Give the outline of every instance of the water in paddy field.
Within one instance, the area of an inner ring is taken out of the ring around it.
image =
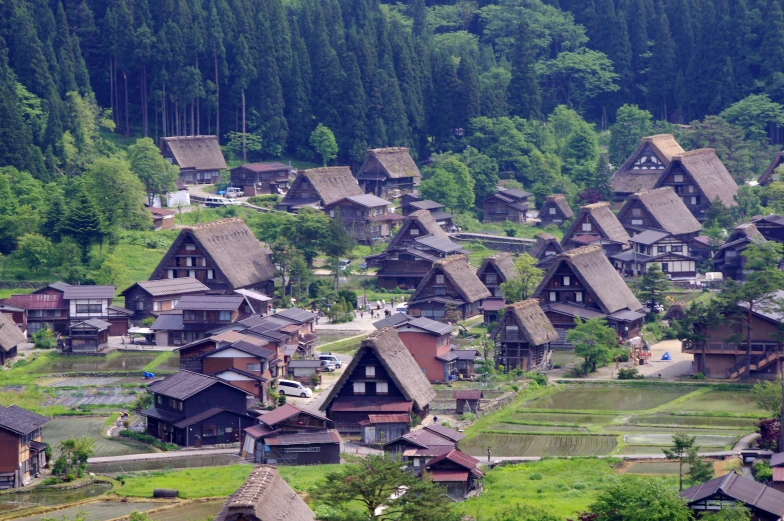
[[[36,506],[52,506],[79,501],[106,493],[111,489],[111,485],[102,483],[95,483],[76,489],[70,490],[42,489],[3,494],[0,494],[0,512]]]
[[[129,502],[125,503],[116,501],[98,501],[91,503],[67,508],[53,512],[42,513],[26,517],[16,518],[16,521],[41,521],[52,518],[59,519],[63,518],[72,519],[82,511],[85,515],[85,521],[104,521],[128,515],[135,511],[144,512],[151,509],[162,507],[161,503],[145,502]],[[189,521],[184,519],[179,521]]]
[[[105,371],[137,371],[141,370],[158,356],[159,352],[154,354],[137,355],[127,356],[123,355],[110,358],[101,357],[67,358],[60,359],[55,361],[50,364],[41,366],[36,372],[41,373],[59,373],[82,372]]]

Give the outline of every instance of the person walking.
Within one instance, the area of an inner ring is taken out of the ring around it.
[[[491,461],[491,449],[492,448],[488,447],[487,452],[487,460],[489,464]]]

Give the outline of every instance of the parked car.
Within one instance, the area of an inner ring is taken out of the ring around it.
[[[242,197],[244,196],[244,192],[241,188],[235,187],[230,187],[226,189],[226,197],[231,198]]]
[[[289,396],[297,396],[305,398],[310,398],[312,395],[312,390],[299,382],[290,380],[284,380],[282,379],[278,381],[278,393]]]
[[[209,208],[214,208],[226,206],[228,200],[223,197],[219,197],[207,197],[205,200],[205,206]]]
[[[334,363],[330,361],[326,360],[321,360],[322,368],[323,371],[328,372],[333,372],[337,369]]]
[[[320,354],[319,357],[320,360],[329,362],[333,364],[335,368],[341,368],[342,366],[342,362],[334,355],[330,353],[325,353],[327,354]]]
[[[407,302],[402,302],[395,307],[395,311],[398,313],[407,313],[409,308]]]

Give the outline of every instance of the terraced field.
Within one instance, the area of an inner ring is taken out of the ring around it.
[[[720,411],[725,413],[766,416],[766,411],[758,407],[751,393],[741,394],[731,391],[714,391],[702,395],[683,403],[679,403],[667,408],[668,411],[675,412],[705,412]]]
[[[625,473],[630,474],[657,475],[678,475],[679,471],[679,463],[675,462],[634,462],[626,469]],[[684,473],[688,472],[690,466],[685,463],[683,469]]]
[[[588,435],[572,436],[563,436],[512,434],[500,434],[482,433],[477,436],[461,440],[459,445],[461,450],[473,456],[479,457],[486,456],[488,447],[491,447],[492,455],[500,457],[553,456],[584,456],[605,455],[612,451],[618,443],[615,436]]]
[[[524,408],[563,410],[610,411],[635,411],[646,410],[658,407],[693,392],[694,388],[673,386],[660,388],[611,386],[592,387],[584,385],[568,386],[559,391],[525,403]]]
[[[655,415],[653,416],[636,416],[629,419],[628,423],[644,425],[643,424],[695,427],[723,427],[745,429],[753,429],[758,420],[753,418],[724,417],[704,416],[693,416]]]
[[[588,429],[584,427],[558,426],[540,425],[531,425],[511,423],[498,423],[491,426],[486,430],[491,431],[500,431],[523,432],[560,432],[583,433],[589,433]]]
[[[603,424],[612,422],[617,418],[613,415],[580,414],[560,413],[538,413],[534,412],[528,413],[521,410],[508,416],[509,420],[532,421],[555,423],[574,424],[578,425],[585,424]]]

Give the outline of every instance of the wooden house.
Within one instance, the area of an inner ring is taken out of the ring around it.
[[[395,328],[401,341],[414,358],[421,370],[430,382],[449,382],[456,378],[457,373],[456,362],[457,356],[453,352],[451,340],[451,336],[454,330],[453,326],[422,317],[417,318],[402,314],[397,314],[393,317],[405,317],[405,320],[393,320],[389,317],[374,323],[375,328],[380,329],[391,326]]]
[[[151,214],[154,230],[171,229],[175,228],[175,218],[176,212],[173,210],[151,207],[146,208]]]
[[[581,206],[579,213],[565,234],[561,242],[565,250],[569,250],[590,245],[600,245],[607,256],[629,248],[629,235],[611,209],[607,201]]]
[[[255,338],[249,335],[243,335],[243,339],[205,353],[200,356],[201,366],[200,373],[215,376],[241,389],[254,396],[259,402],[264,403],[268,402],[267,391],[269,382],[274,378],[273,371],[276,367],[276,351],[267,348],[264,340]]]
[[[695,279],[697,272],[698,258],[690,255],[690,242],[685,241],[678,237],[664,231],[649,230],[637,234],[630,238],[631,249],[613,255],[609,258],[617,270],[622,274],[629,277],[643,276],[652,264],[657,264],[669,279],[676,280],[686,280]]]
[[[730,278],[734,280],[741,281],[745,280],[746,271],[745,266],[747,261],[743,254],[748,245],[754,243],[765,242],[765,239],[759,231],[755,223],[751,222],[739,225],[734,228],[725,242],[719,248],[714,255],[714,266],[716,270],[722,272],[725,278]]]
[[[431,200],[421,200],[421,198],[409,199],[404,196],[402,199],[403,203],[401,207],[402,215],[405,217],[416,211],[423,210],[428,211],[439,226],[446,231],[453,231],[455,228],[453,220],[454,216],[450,213],[446,212],[444,205]]]
[[[205,184],[212,184],[220,182],[220,171],[227,168],[226,162],[219,145],[218,136],[176,136],[162,138],[160,148],[162,156],[168,161],[180,168],[178,181],[184,185]]]
[[[456,414],[460,415],[466,412],[475,414],[480,411],[481,405],[481,400],[483,397],[483,392],[479,389],[471,390],[473,389],[467,389],[465,390],[458,390],[454,391],[453,396],[456,401]]]
[[[289,485],[280,475],[275,466],[263,465],[254,468],[245,482],[236,492],[229,497],[219,514],[215,517],[215,521],[315,521],[316,517],[305,502]]]
[[[565,337],[568,330],[574,327],[575,317],[583,320],[600,317],[606,319],[608,325],[616,331],[620,342],[639,335],[644,316],[643,307],[604,254],[599,246],[587,246],[559,254],[532,296],[538,299],[543,310],[558,334],[559,340],[552,343],[566,345]]]
[[[455,448],[445,454],[432,459],[425,465],[425,473],[435,482],[445,487],[447,495],[454,500],[459,501],[464,499],[472,490],[482,491],[482,483],[483,473],[478,467],[479,461]]]
[[[111,324],[104,320],[96,318],[92,318],[84,320],[71,322],[68,328],[68,337],[66,343],[66,350],[75,353],[97,353],[103,351],[108,345],[109,332]]]
[[[550,344],[559,341],[559,336],[549,319],[542,310],[537,299],[530,299],[507,306],[502,319],[491,333],[491,337],[496,345],[496,367],[503,367],[504,373],[516,369],[528,371],[540,368],[546,360],[546,353],[549,348]]]
[[[617,215],[618,219],[631,236],[646,230],[656,230],[666,232],[683,241],[689,241],[698,235],[703,228],[671,186],[667,186],[643,192],[632,194]]]
[[[244,429],[241,456],[251,460],[255,463],[263,463],[279,465],[295,465],[340,464],[341,439],[337,431],[331,429],[333,423],[327,418],[315,413],[303,410],[288,403],[259,415],[259,424]]]
[[[752,222],[755,226],[760,234],[767,240],[784,244],[784,216],[772,214],[765,216],[759,216],[752,218]]]
[[[367,157],[359,172],[357,179],[364,192],[387,198],[391,195],[397,195],[413,191],[415,186],[419,184],[422,175],[406,147],[393,147],[368,150]]]
[[[730,473],[684,490],[679,493],[690,509],[697,515],[714,513],[720,510],[738,505],[744,507],[749,511],[750,517],[753,521],[779,521],[784,515],[784,493],[748,477],[738,474],[733,469]]]
[[[267,247],[257,239],[242,219],[230,218],[183,228],[152,274],[150,280],[172,279],[189,277],[196,279],[212,290],[226,292],[242,288],[253,289],[269,295],[273,294],[275,271]]]
[[[6,313],[0,313],[0,366],[4,365],[7,361],[17,356],[18,346],[28,340],[19,328],[11,315]]]
[[[642,138],[640,143],[623,164],[612,176],[610,182],[615,201],[624,201],[632,194],[653,189],[662,173],[668,167],[674,156],[685,153],[672,134],[661,134]]]
[[[63,287],[63,299],[68,303],[68,313],[69,325],[89,319],[99,319],[109,323],[108,336],[115,336],[125,335],[130,326],[130,317],[134,312],[112,305],[115,292],[115,286],[103,285],[80,285],[76,286],[68,285]]]
[[[779,492],[784,492],[784,452],[779,452],[771,455],[770,460],[770,464],[773,474],[771,481],[771,486]]]
[[[39,474],[46,464],[45,450],[48,444],[42,442],[41,429],[50,419],[14,405],[6,406],[0,405],[0,489],[17,488],[29,484],[31,480]]]
[[[427,210],[419,210],[406,217],[395,235],[382,253],[366,257],[367,265],[378,267],[377,277],[379,287],[386,289],[405,288],[416,288],[430,269],[435,261],[452,255],[468,253],[463,247],[451,241],[449,237]]]
[[[275,358],[279,357],[276,346],[260,336],[251,333],[247,330],[243,332],[232,330],[219,333],[212,333],[207,337],[190,343],[175,349],[179,356],[180,369],[200,373],[204,372],[203,356],[223,348],[242,342],[251,344],[259,348],[265,348],[275,353]],[[278,376],[278,363],[272,359],[267,367],[273,379]]]
[[[456,363],[456,367],[460,378],[473,379],[476,377],[475,362],[480,362],[483,360],[479,355],[477,350],[473,349],[461,349],[453,348],[452,352],[457,355]]]
[[[543,205],[538,214],[539,225],[543,227],[550,225],[561,226],[566,222],[574,218],[574,213],[569,205],[565,195],[561,194],[553,194],[547,196]]]
[[[535,243],[529,252],[530,256],[537,260],[537,266],[541,269],[548,269],[557,255],[565,250],[555,236],[544,232],[539,232]]]
[[[684,203],[698,221],[703,222],[706,218],[706,213],[713,202],[717,199],[727,207],[737,206],[734,196],[738,193],[738,186],[713,149],[705,148],[682,153],[673,157],[666,170],[662,172],[654,188],[659,188],[665,186],[672,186],[676,194],[681,197]]]
[[[427,415],[430,403],[435,399],[436,393],[412,356],[400,339],[394,328],[388,327],[372,333],[365,339],[347,367],[320,407],[334,423],[339,432],[357,435],[362,431],[361,421],[368,420],[370,414],[402,414],[407,416],[410,423],[414,414],[421,418]]]
[[[519,277],[519,273],[514,264],[514,259],[510,253],[506,252],[496,254],[486,257],[477,272],[477,276],[494,297],[503,297],[500,285],[503,283],[513,279]]]
[[[68,303],[64,300],[62,291],[47,293],[35,293],[24,295],[15,294],[8,298],[0,300],[0,312],[9,314],[20,329],[30,337],[35,333],[45,328],[49,329],[55,334],[59,333],[63,335],[67,335],[68,319]]]
[[[703,374],[711,378],[737,378],[748,374],[751,379],[775,379],[781,372],[782,343],[778,338],[778,332],[784,320],[784,315],[770,306],[757,305],[753,309],[751,315],[751,357],[749,361],[746,341],[737,339],[746,337],[747,329],[746,322],[731,314],[724,317],[719,324],[714,324],[709,327],[702,326],[696,327],[702,339],[683,342],[682,353],[694,354],[694,372]],[[736,310],[738,314],[748,315],[748,304],[740,301]],[[784,291],[780,290],[769,296],[770,302],[779,301],[784,297]]]
[[[318,378],[322,371],[323,365],[321,360],[313,360],[302,359],[298,360],[292,360],[287,364],[288,378],[298,381],[308,386],[313,387],[312,380],[314,376]]]
[[[277,206],[278,209],[295,213],[302,208],[311,208],[321,210],[346,197],[363,195],[363,190],[353,176],[349,167],[325,167],[300,171],[283,199]]]
[[[483,324],[488,325],[497,322],[500,311],[505,308],[506,300],[502,297],[490,297],[483,300],[480,309],[483,315]]]
[[[156,334],[156,341],[157,345],[177,346],[186,344],[208,337],[208,333],[220,327],[237,322],[251,315],[252,309],[243,295],[186,295],[181,297],[175,309],[170,312],[160,313],[150,327]]]
[[[784,161],[784,151],[780,151],[775,156],[763,173],[758,179],[758,184],[762,186],[766,186],[775,181],[782,181],[776,170]]]
[[[358,243],[371,245],[374,241],[390,237],[394,225],[403,220],[403,216],[395,213],[389,205],[389,201],[370,194],[361,194],[342,198],[326,206],[325,211],[330,217],[340,219],[345,229]]]
[[[270,162],[268,163],[256,163],[241,165],[230,170],[231,186],[242,188],[245,196],[252,196],[270,194],[282,195],[288,191],[292,178],[293,167],[279,162]]]
[[[499,189],[497,192],[489,196],[482,201],[483,218],[483,222],[488,223],[509,221],[513,223],[525,223],[527,218],[528,204],[528,199],[532,194],[518,189]]]
[[[360,423],[362,429],[360,437],[363,444],[368,445],[382,445],[391,440],[396,439],[409,432],[410,429],[407,415],[403,414],[370,414],[367,420],[362,420]]]
[[[195,278],[189,277],[182,278],[141,281],[135,283],[119,294],[124,297],[125,308],[133,311],[134,314],[130,317],[132,322],[137,324],[146,318],[163,311],[172,311],[177,305],[181,297],[188,295],[204,295],[210,290],[207,286]]]
[[[384,453],[399,458],[407,469],[420,473],[429,460],[444,454],[456,448],[459,441],[465,438],[464,434],[444,426],[432,423],[420,428],[406,433],[385,443],[383,447]]]
[[[147,419],[147,434],[163,441],[187,447],[239,442],[242,430],[256,422],[246,413],[248,392],[215,377],[182,370],[175,374],[149,384],[148,390],[153,396],[153,406],[140,414]]]
[[[469,265],[467,255],[453,255],[446,258],[437,260],[422,280],[408,302],[410,315],[423,317],[441,321],[454,320],[446,315],[449,307],[453,307],[463,320],[480,313],[480,306],[483,299],[491,296],[489,291],[477,276],[473,268]]]

